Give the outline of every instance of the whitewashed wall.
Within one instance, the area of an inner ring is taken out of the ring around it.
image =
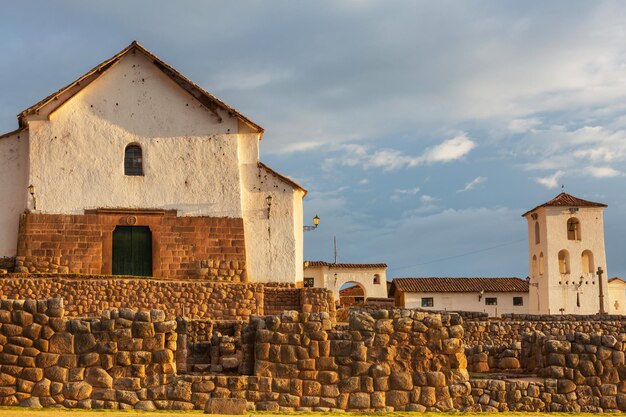
[[[501,292],[497,293],[484,293],[480,300],[478,299],[479,293],[404,293],[405,306],[408,308],[421,308],[429,310],[436,310],[485,312],[494,317],[503,314],[513,313],[520,314],[528,313],[528,304],[529,300],[528,293],[522,293]],[[422,298],[428,298],[433,297],[433,307],[422,307]],[[513,306],[513,297],[523,297],[523,306]],[[497,305],[486,305],[486,298],[492,298],[497,297]]]
[[[302,201],[304,192],[295,188],[266,170],[258,166],[258,141],[249,139],[252,135],[240,135],[240,153],[242,178],[244,225],[246,237],[247,264],[249,280],[255,282],[302,282],[303,247],[302,222]],[[272,203],[269,212],[266,197],[272,196]]]
[[[304,276],[314,278],[315,286],[329,289],[333,291],[335,300],[339,300],[339,291],[344,284],[349,283],[359,284],[363,289],[365,294],[365,298],[387,298],[387,292],[386,268],[334,268],[331,266],[321,266],[313,267],[309,266],[304,268]],[[379,284],[374,284],[374,276],[377,273],[380,277]],[[338,276],[335,282],[335,272]]]
[[[608,284],[609,299],[607,311],[611,314],[615,314],[626,315],[626,283],[620,279],[616,279]]]
[[[604,241],[603,208],[581,207],[577,213],[570,213],[567,208],[553,207],[536,209],[541,231],[539,244],[535,243],[534,222],[528,214],[529,258],[529,274],[532,279],[530,288],[530,312],[544,314],[560,314],[560,308],[564,309],[564,313],[577,314],[596,314],[599,310],[599,282],[595,273],[583,273],[581,257],[583,251],[590,250],[594,258],[594,271],[600,266],[605,271],[603,275],[604,311],[609,311],[608,278]],[[581,240],[567,240],[567,221],[572,217],[579,219],[581,230]],[[570,257],[570,274],[560,274],[558,255],[562,249],[568,250]],[[540,257],[540,253],[544,254],[545,264],[544,274],[533,271],[532,262],[533,256]],[[577,306],[577,293],[579,293],[578,300],[581,306]],[[579,286],[581,278],[583,283]]]
[[[237,120],[221,111],[222,122],[159,70],[141,54],[129,54],[107,72],[49,115],[50,121],[45,118],[55,102],[37,115],[29,117],[31,162],[30,167],[30,181],[37,188],[38,208],[42,212],[63,214],[82,213],[85,208],[117,207],[177,209],[180,215],[206,215],[222,217],[242,217],[237,142]],[[132,142],[141,145],[143,152],[145,177],[124,176],[123,164],[125,147]]]
[[[28,130],[0,138],[0,257],[12,257],[16,255],[17,249],[17,239],[20,214],[26,209],[28,180]]]

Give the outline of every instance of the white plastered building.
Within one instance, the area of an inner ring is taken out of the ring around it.
[[[303,244],[302,201],[307,192],[303,187],[259,162],[259,146],[264,131],[258,124],[195,84],[134,41],[118,54],[100,64],[83,76],[18,115],[19,129],[0,136],[0,238],[0,258],[17,258],[18,269],[31,272],[65,272],[188,277],[201,270],[215,279],[250,281],[298,283],[302,282]],[[118,242],[142,246],[131,249],[141,262],[125,256]]]
[[[529,294],[529,314],[591,314],[611,312],[608,288],[603,219],[603,211],[607,205],[581,199],[565,193],[561,193],[553,199],[523,214],[528,222],[529,268],[530,285]]]

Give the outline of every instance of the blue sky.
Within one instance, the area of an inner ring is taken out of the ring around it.
[[[390,276],[522,276],[528,275],[525,211],[556,196],[563,185],[570,194],[607,204],[605,227],[609,276],[626,276],[626,223],[623,219],[626,205],[626,13],[622,2],[544,1],[286,1],[110,1],[104,2],[64,1],[3,4],[0,43],[0,131],[16,129],[15,114],[70,82],[135,39],[177,69],[266,128],[260,155],[265,163],[302,183],[310,191],[305,201],[305,218],[322,217],[319,229],[305,234],[305,258],[332,260],[332,235],[337,235],[340,262],[387,262]]]

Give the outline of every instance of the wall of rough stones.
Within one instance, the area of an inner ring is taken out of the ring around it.
[[[229,320],[246,319],[253,314],[263,314],[263,284],[255,283],[233,283],[192,280],[178,280],[77,275],[73,276],[35,276],[24,277],[10,276],[0,277],[0,298],[11,299],[27,299],[64,298],[67,315],[77,317],[96,316],[109,309],[130,306],[140,309],[163,309],[170,318],[178,316],[193,318],[208,318],[218,320]]]
[[[2,273],[9,273],[14,271],[15,265],[15,261],[16,263],[15,257],[0,257],[0,271],[2,271]]]
[[[624,331],[625,320],[623,316],[562,316],[510,315],[501,320],[474,320],[470,319],[464,321],[466,352],[468,363],[468,370],[475,372],[506,371],[519,371],[523,335],[537,331],[541,331],[554,336],[563,336],[575,332],[593,333],[599,331],[616,336]]]
[[[262,283],[237,283],[208,281],[196,279],[185,280],[127,277],[115,277],[103,275],[9,274],[0,277],[0,299],[25,299],[64,298],[66,306],[66,315],[79,317],[99,315],[104,310],[129,306],[141,309],[163,309],[169,317],[186,317],[192,319],[231,320],[247,320],[251,315],[278,314],[284,309],[292,309],[308,312],[328,312],[334,317],[335,306],[332,291],[319,288],[295,288],[288,286],[267,286]],[[290,303],[278,303],[283,300],[282,293],[286,293]],[[264,309],[270,307],[269,312]]]
[[[65,319],[62,299],[52,299],[47,301],[25,300],[1,300],[0,308],[0,405],[7,406],[23,405],[33,407],[61,405],[70,408],[140,408],[142,401],[159,400],[176,372],[174,359],[177,337],[175,320],[167,321],[163,311],[157,310],[138,312],[127,309],[105,311],[99,319]]]
[[[217,325],[226,333],[238,330],[242,333],[228,336],[241,341],[241,350],[244,360],[247,351],[252,352],[252,375],[184,375],[178,367],[180,349],[187,349],[181,337],[181,321],[168,320],[162,310],[138,311],[124,309],[104,311],[99,318],[65,318],[62,300],[0,300],[0,405],[11,406],[125,409],[202,409],[209,398],[241,398],[246,400],[248,409],[285,411],[294,410],[463,410],[473,407],[461,340],[463,332],[459,316],[446,316],[397,310],[381,311],[373,315],[353,312],[347,325],[335,327],[328,313],[308,313],[286,312],[279,316],[253,317],[248,323],[213,323],[213,336]],[[220,339],[217,346],[221,349],[228,339]]]
[[[279,394],[275,399],[257,403],[257,408],[271,411],[315,408],[351,410],[407,410],[411,411],[444,410],[463,410],[472,405],[469,382],[462,342],[463,332],[459,315],[440,315],[404,310],[393,309],[368,312],[352,311],[347,324],[334,326],[327,313],[311,314],[284,313],[280,316],[253,319],[257,327],[255,349],[255,376],[273,378],[272,391]]]

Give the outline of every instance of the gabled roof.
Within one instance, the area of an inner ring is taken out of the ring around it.
[[[522,217],[542,207],[604,207],[604,208],[608,207],[606,204],[594,202],[578,198],[569,194],[562,192],[553,199],[530,210],[523,214]]]
[[[396,289],[404,292],[429,293],[456,293],[479,292],[484,291],[485,293],[496,292],[529,292],[529,284],[527,280],[514,277],[498,277],[494,278],[478,277],[471,278],[461,277],[425,277],[423,278],[394,278],[389,293],[391,297],[394,294]]]
[[[305,261],[305,267],[322,267],[324,266],[341,269],[374,269],[387,268],[387,264],[383,263],[367,264],[343,263],[334,263],[322,261]]]
[[[608,280],[609,283],[616,281],[619,282],[626,284],[626,280],[625,280],[621,278],[616,276],[617,277],[613,277]]]
[[[282,181],[293,187],[301,190],[305,193],[303,197],[307,195],[308,191],[303,187],[288,177],[285,176],[272,169],[266,165],[261,162],[258,162],[258,167],[265,170],[269,173],[277,178]]]
[[[203,89],[185,77],[172,67],[157,57],[136,41],[133,41],[130,45],[114,56],[106,60],[75,81],[52,94],[22,112],[17,116],[20,128],[26,127],[26,117],[30,114],[36,113],[44,106],[57,98],[67,92],[71,93],[64,99],[67,100],[77,93],[103,74],[126,55],[132,52],[139,52],[145,55],[158,68],[178,85],[195,98],[211,111],[217,115],[216,108],[220,108],[258,132],[263,133],[264,129],[260,126],[224,102]]]

